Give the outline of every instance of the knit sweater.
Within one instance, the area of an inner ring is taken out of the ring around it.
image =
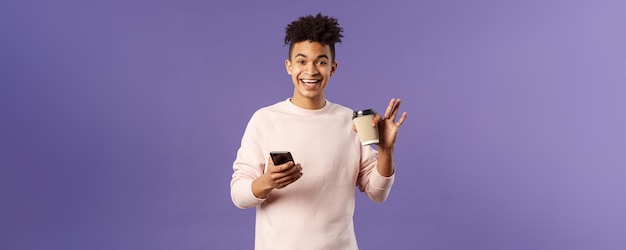
[[[235,205],[240,208],[256,207],[255,240],[255,249],[261,250],[328,249],[358,249],[353,223],[356,186],[375,202],[382,202],[387,198],[395,177],[383,177],[376,171],[377,153],[371,146],[362,146],[356,133],[352,129],[352,110],[343,106],[326,101],[326,106],[317,110],[309,110],[300,108],[286,100],[257,110],[250,119],[245,131],[234,163],[231,184],[231,197]],[[296,163],[301,163],[303,176],[295,182],[282,189],[274,189],[265,200],[255,197],[251,189],[252,182],[265,172],[270,151],[290,151]]]

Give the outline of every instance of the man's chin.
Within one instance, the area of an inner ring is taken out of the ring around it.
[[[301,94],[298,94],[300,95],[296,97],[297,99],[311,101],[315,101],[321,98],[319,97],[323,95],[316,94],[318,95],[307,94],[305,95]]]
[[[303,97],[310,98],[314,98],[322,94],[323,94],[323,92],[317,89],[313,90],[309,90],[303,89],[305,90],[301,90],[300,93]]]

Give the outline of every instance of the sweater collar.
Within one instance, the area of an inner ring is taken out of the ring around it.
[[[320,115],[325,113],[329,110],[332,103],[327,100],[325,100],[325,104],[322,108],[313,110],[307,109],[302,108],[297,106],[290,101],[290,97],[286,99],[284,103],[285,103],[289,110],[297,114],[308,115]]]

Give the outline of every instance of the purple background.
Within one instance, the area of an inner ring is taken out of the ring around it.
[[[292,94],[290,79],[283,68],[288,49],[282,45],[285,25],[299,16],[321,12],[338,17],[345,30],[345,41],[337,47],[338,72],[327,88],[327,98],[350,107],[384,109],[390,97],[404,98],[402,109],[409,113],[396,145],[397,181],[387,202],[378,206],[359,193],[355,221],[361,249],[626,249],[626,1],[487,1],[387,1],[373,4],[360,1],[29,1],[3,0],[0,6],[0,116],[0,249],[252,249],[253,241],[254,209],[240,210],[232,205],[228,191],[232,165],[246,122],[257,108],[283,100]]]

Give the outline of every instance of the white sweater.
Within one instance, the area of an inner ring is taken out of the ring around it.
[[[352,110],[340,105],[327,101],[323,108],[316,110],[308,110],[297,107],[287,100],[258,110],[251,118],[244,133],[233,167],[234,171],[231,182],[231,196],[235,205],[240,208],[256,207],[255,249],[261,250],[342,249],[358,249],[353,224],[356,186],[374,201],[382,202],[387,198],[395,176],[383,177],[376,170],[377,152],[369,146],[361,146],[357,135],[352,129]],[[251,183],[264,172],[270,151],[290,151],[296,163],[300,163],[303,169],[303,177],[285,188],[273,190],[266,199],[258,199],[252,194]]]

